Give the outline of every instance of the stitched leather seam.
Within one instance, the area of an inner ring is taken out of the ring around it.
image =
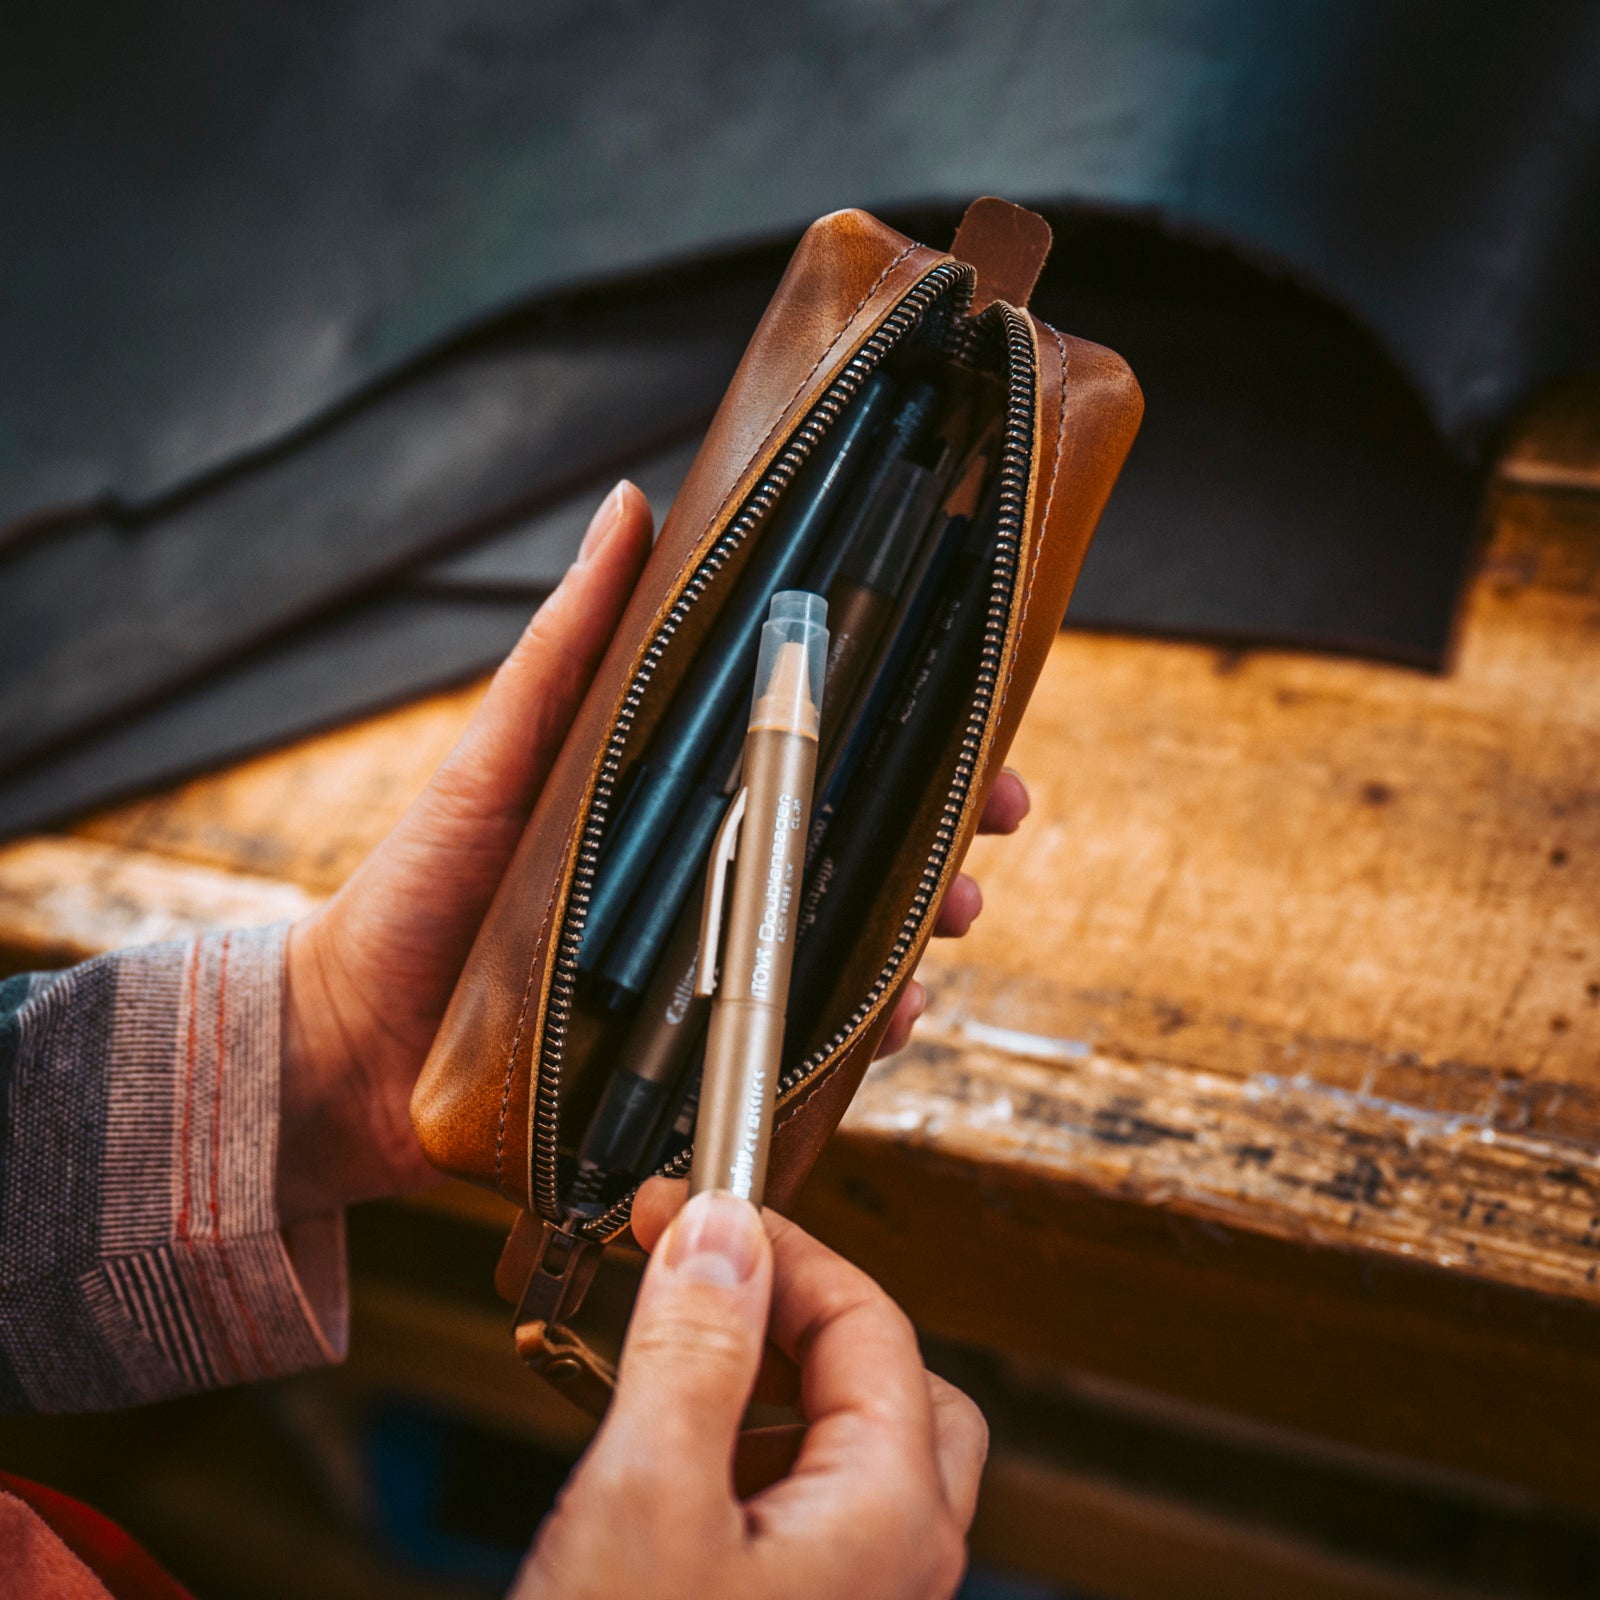
[[[895,268],[919,247],[913,241],[888,263],[847,317],[844,326],[791,396],[780,414],[780,421],[814,377],[816,373],[845,339],[854,321]],[[775,423],[774,428],[763,442],[763,449],[779,425]]]
[[[514,1076],[516,1058],[525,1028],[535,973],[539,964],[536,958],[530,961],[516,1028],[508,1057],[497,1132],[495,1159],[495,1189],[503,1195],[503,1145],[508,1116],[510,1092]],[[535,943],[535,951],[542,947],[553,910],[552,905],[547,907]]]
[[[823,1112],[823,1097],[825,1090],[836,1083],[839,1074],[860,1050],[869,1048],[868,1041],[876,1029],[877,1035],[870,1045],[870,1058],[862,1075],[875,1064],[877,1048],[888,1028],[885,1013],[892,1009],[889,998],[892,993],[896,1006],[903,986],[897,984],[888,992],[876,1015],[866,1025],[856,1043],[827,1072],[817,1076],[774,1121],[774,1139],[781,1129],[787,1137],[795,1137],[795,1130],[815,1121]],[[848,1099],[833,1122],[835,1127],[852,1103]]]
[[[759,460],[781,428],[795,402],[847,337],[854,322],[892,272],[920,246],[913,240],[883,268],[848,315],[840,331],[796,387],[751,459]],[[525,1028],[534,978],[538,963],[536,959],[530,963],[518,1020],[508,1059],[497,1134],[495,1162],[495,1187],[503,1195],[503,1143],[509,1108],[509,1098],[518,1050]],[[742,480],[742,473],[730,487],[709,522],[713,530],[720,523]],[[547,908],[535,948],[542,943],[554,906]],[[535,1091],[530,1084],[530,1102]]]
[[[821,1074],[801,1092],[797,1092],[795,1100],[774,1118],[773,1136],[775,1141],[780,1132],[787,1138],[796,1136],[795,1131],[814,1120],[821,1094],[827,1086],[833,1084],[858,1044],[825,1073]]]
[[[751,459],[758,460],[765,454],[768,446],[779,431],[795,402],[845,339],[854,321],[894,269],[920,246],[912,242],[888,263],[847,317],[843,327],[780,409],[777,418]],[[715,529],[732,500],[742,478],[736,479],[711,519],[711,527]]]
[[[1063,449],[1066,409],[1067,361],[1063,335],[1051,328],[1058,350],[1061,375],[1057,434],[1043,512],[1037,523],[1041,535],[1048,523]],[[804,1094],[799,1096],[775,1121],[775,1127],[791,1128],[809,1111],[814,1112],[818,1096],[825,1085],[833,1080],[846,1060],[842,1057],[830,1070],[817,1076]],[[1036,539],[1026,587],[1017,618],[1017,631],[1019,638],[1026,620],[1040,561],[1041,540]],[[996,723],[1003,714],[1015,668],[1017,652],[1013,652],[994,714]],[[946,886],[960,864],[953,857],[946,865],[941,885]],[[877,1018],[866,1025],[869,1032]],[[888,1007],[885,999],[879,1013]]]
[[[1063,336],[1052,327],[1052,333],[1057,344],[1060,373],[1060,390],[1058,406],[1058,426],[1050,477],[1042,513],[1036,523],[1037,533],[1025,591],[1017,623],[1018,639],[1026,624],[1035,582],[1041,563],[1042,545],[1049,522],[1063,449],[1065,429],[1068,364]],[[999,711],[1003,711],[1009,692],[1019,652],[1014,651],[1007,669],[1005,686],[1002,692]]]

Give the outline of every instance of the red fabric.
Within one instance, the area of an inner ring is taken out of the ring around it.
[[[190,1593],[170,1577],[131,1536],[105,1516],[68,1496],[29,1481],[0,1473],[0,1489],[26,1504],[55,1535],[88,1567],[116,1600],[194,1600]]]

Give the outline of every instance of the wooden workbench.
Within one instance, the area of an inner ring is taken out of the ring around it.
[[[987,908],[968,940],[934,947],[922,968],[931,1001],[912,1048],[875,1068],[803,1200],[804,1220],[880,1276],[927,1331],[1246,1418],[1513,1484],[1590,1513],[1600,1511],[1600,695],[1600,402],[1581,388],[1540,413],[1507,456],[1486,503],[1484,547],[1443,675],[1310,655],[1069,634],[1058,640],[1012,757],[1032,786],[1034,813],[1018,838],[974,847]],[[398,815],[451,745],[480,691],[448,693],[0,851],[0,944],[12,966],[71,960],[121,943],[297,914],[334,888]],[[427,1336],[427,1314],[376,1297],[365,1314],[376,1356]],[[498,1221],[498,1203],[443,1190],[434,1209]],[[455,1371],[450,1393],[470,1401],[473,1380]],[[504,1330],[482,1323],[484,1352]]]

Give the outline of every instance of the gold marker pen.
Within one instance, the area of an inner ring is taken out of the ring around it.
[[[708,873],[695,992],[712,997],[689,1191],[726,1190],[759,1206],[763,1194],[776,1082],[780,1070],[795,933],[814,784],[828,642],[826,603],[820,595],[788,590],[775,595],[761,637],[752,707],[744,751],[742,785],[717,835]],[[718,950],[726,901],[727,928]]]

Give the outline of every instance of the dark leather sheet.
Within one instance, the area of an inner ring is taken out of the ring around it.
[[[1373,337],[1348,315],[1225,251],[1154,234],[1124,219],[1056,216],[1056,253],[1034,301],[1051,322],[1119,350],[1131,363],[1147,395],[1145,422],[1097,533],[1067,615],[1069,625],[1207,639],[1227,644],[1280,644],[1356,653],[1432,669],[1442,665],[1473,535],[1482,474],[1444,445],[1418,397]]]
[[[637,455],[641,445],[681,436],[704,421],[724,388],[764,297],[760,287],[713,272],[559,304],[468,341],[279,447],[190,490],[179,499],[126,516],[99,514],[0,551],[0,768],[15,764],[192,681],[242,650],[424,557]]]
[[[618,470],[654,471],[668,496],[661,446],[692,433],[717,397],[802,222],[836,204],[865,204],[936,243],[974,192],[1005,192],[1050,211],[1059,243],[1035,302],[1050,321],[1122,350],[1146,386],[1147,421],[1084,573],[1070,618],[1076,625],[1360,651],[1425,666],[1440,662],[1472,526],[1476,458],[1505,411],[1545,375],[1600,358],[1600,12],[1558,2],[1529,19],[1503,7],[1379,0],[1143,0],[1015,14],[915,2],[892,12],[804,0],[776,31],[763,12],[706,1],[631,14],[475,0],[453,8],[340,0],[304,13],[235,0],[198,10],[167,0],[131,10],[37,0],[13,10],[0,63],[0,271],[9,288],[0,326],[0,828],[56,817],[492,665]]]
[[[550,372],[547,346],[528,342],[528,325],[581,328],[594,308],[568,305],[560,317],[528,311],[506,321],[507,355],[494,326],[377,392],[304,442],[251,465],[247,498],[228,474],[130,529],[56,533],[0,560],[0,571],[60,561],[72,538],[127,546],[128,571],[139,572],[140,543],[179,525],[198,569],[228,571],[239,614],[212,609],[207,636],[171,651],[162,587],[151,585],[144,606],[114,606],[115,582],[66,591],[77,622],[60,647],[74,665],[80,732],[69,738],[37,724],[29,694],[4,683],[16,726],[39,752],[0,780],[0,831],[16,832],[490,668],[506,651],[537,600],[561,575],[597,502],[620,471],[634,476],[663,515],[694,451],[693,433],[661,446],[658,411],[602,404],[633,366],[615,348],[593,367],[594,392],[559,412],[532,404],[536,376]],[[1140,374],[1148,396],[1144,429],[1109,507],[1068,616],[1070,624],[1245,642],[1309,643],[1428,665],[1441,659],[1470,532],[1477,477],[1438,438],[1414,394],[1372,339],[1342,313],[1217,248],[1169,239],[1129,220],[1057,215],[1058,251],[1035,296],[1048,318],[1124,351]],[[629,291],[669,325],[681,300],[698,337],[648,350],[638,367],[677,397],[722,384],[787,251],[757,250]],[[297,508],[324,537],[323,562],[301,571],[301,621],[263,646],[250,633],[269,606],[287,610],[277,578],[284,554],[269,519],[236,519],[232,506]],[[353,604],[343,598],[375,550],[393,550],[403,537],[419,553],[455,541]],[[552,419],[569,452],[559,463],[603,462],[573,484],[537,431]],[[488,507],[530,495],[536,507],[462,540]],[[921,213],[898,219],[927,238],[948,235],[953,216]],[[12,589],[14,629],[30,627],[25,585]],[[138,694],[117,663],[147,664]],[[672,362],[682,363],[681,388],[666,376]],[[400,443],[356,449],[349,438]],[[420,470],[403,444],[424,451]]]
[[[21,771],[0,786],[0,836],[28,831],[126,794],[162,785],[453,682],[468,679],[506,654],[528,621],[538,599],[400,594],[360,601],[312,627],[294,630],[138,716],[122,720]]]
[[[498,664],[575,556],[589,517],[614,480],[608,472],[457,552],[423,564],[407,577],[234,656],[192,685],[17,768],[0,786],[0,837],[25,832],[126,795],[234,761],[268,747],[474,677]],[[628,463],[628,471],[662,515],[691,463],[696,439]]]
[[[793,0],[780,9],[728,0],[606,7],[572,0],[330,0],[300,8],[268,0],[14,1],[0,59],[0,525],[41,507],[109,495],[137,504],[282,436],[460,328],[520,298],[795,230],[837,206],[963,205],[976,194],[1144,211],[1278,261],[1373,328],[1450,439],[1479,442],[1532,384],[1600,352],[1600,6],[1552,0],[1531,8],[1471,0],[1081,0],[1025,8],[926,1]]]

